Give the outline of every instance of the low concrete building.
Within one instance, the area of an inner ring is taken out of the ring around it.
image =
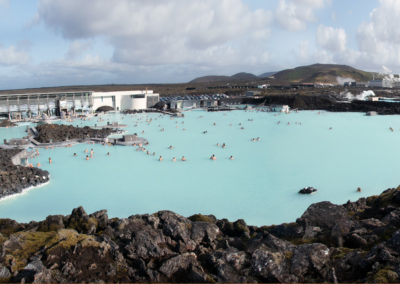
[[[131,91],[117,91],[105,92],[83,91],[40,93],[4,94],[0,94],[0,115],[6,115],[11,118],[40,117],[44,114],[47,116],[61,116],[68,113],[88,113],[93,112],[102,107],[108,107],[116,111],[123,110],[138,110],[153,107],[159,100],[159,94],[155,93],[151,90],[133,90]]]

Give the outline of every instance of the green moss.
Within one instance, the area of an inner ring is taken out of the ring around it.
[[[291,260],[293,256],[293,252],[291,251],[285,251],[284,254],[285,258],[290,260],[290,258]]]
[[[316,241],[313,239],[308,239],[300,238],[296,238],[298,239],[294,239],[290,240],[291,243],[295,245],[310,244]]]
[[[200,214],[197,214],[190,216],[188,219],[192,221],[193,222],[203,222],[214,223],[213,217],[212,219],[211,217],[204,215]]]
[[[93,227],[95,227],[97,230],[98,224],[97,218],[91,217],[85,221],[81,219],[76,219],[70,220],[69,225],[68,223],[68,228],[74,229],[80,232],[87,232]]]
[[[382,268],[384,269],[380,269],[373,277],[373,279],[375,282],[382,283],[391,283],[398,282],[398,274],[394,271],[388,268]]]
[[[13,264],[11,268],[13,272],[22,269],[27,263],[28,258],[36,252],[43,248],[49,247],[56,243],[58,239],[55,232],[19,232],[13,235],[18,239],[20,247],[11,251],[5,251],[6,256],[5,258],[9,260],[13,260]]]
[[[57,237],[59,241],[56,246],[52,247],[49,251],[50,252],[60,247],[67,249],[72,247],[78,244],[79,242],[83,246],[99,246],[99,242],[97,242],[93,236],[88,235],[84,234],[80,234],[74,230],[70,229],[62,229],[58,231]]]
[[[336,248],[333,254],[333,258],[336,259],[340,259],[344,257],[348,254],[354,251],[355,250],[350,248],[344,247],[339,247],[341,248]]]

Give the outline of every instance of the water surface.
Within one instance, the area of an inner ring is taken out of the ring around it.
[[[209,113],[196,110],[185,112],[185,118],[173,118],[152,114],[121,115],[113,114],[103,116],[104,121],[73,121],[73,125],[100,125],[113,120],[127,125],[127,133],[137,133],[150,141],[149,152],[156,152],[155,156],[149,156],[133,147],[92,145],[82,144],[69,148],[43,149],[34,163],[40,162],[51,174],[50,184],[30,191],[23,195],[7,200],[0,201],[0,216],[12,218],[21,221],[40,220],[51,214],[69,214],[73,208],[82,205],[89,212],[107,208],[111,217],[126,217],[133,214],[151,213],[161,210],[171,210],[188,217],[194,213],[213,214],[218,218],[227,218],[231,220],[242,218],[250,225],[266,225],[295,221],[311,203],[327,200],[339,204],[381,192],[388,187],[396,187],[400,182],[399,173],[400,116],[376,116],[368,117],[359,113],[335,113],[311,111],[286,114],[238,111]],[[298,194],[298,190],[306,186],[315,186],[318,190],[317,194],[303,196]],[[0,129],[0,135],[7,137],[14,135],[15,128]],[[86,162],[84,150],[94,149],[94,158]],[[250,142],[253,137],[260,137],[260,142]],[[216,161],[209,160],[210,154],[216,154]],[[223,149],[216,143],[226,143],[227,147]],[[187,162],[178,161],[182,155],[187,158]],[[164,157],[164,162],[158,162],[159,154]],[[357,187],[362,187],[362,193],[355,192]],[[54,163],[49,165],[47,161],[50,156]],[[236,160],[227,159],[232,154]],[[174,157],[178,159],[175,163],[170,160]],[[167,148],[173,144],[173,151]],[[72,157],[75,151],[79,157]]]

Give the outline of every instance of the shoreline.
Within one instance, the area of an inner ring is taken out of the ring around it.
[[[25,187],[27,188],[22,189],[22,191],[17,193],[12,194],[1,197],[0,198],[0,203],[7,200],[13,199],[26,194],[27,193],[32,190],[35,189],[48,185],[50,182],[50,180],[49,180],[44,183],[38,184],[40,185]]]

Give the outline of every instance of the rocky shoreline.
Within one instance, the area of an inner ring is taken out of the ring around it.
[[[11,160],[13,156],[17,155],[22,150],[16,149],[0,149],[0,199],[12,195],[22,193],[26,189],[31,187],[35,187],[48,182],[49,180],[49,175],[48,171],[33,167],[26,167],[18,165],[14,165]]]
[[[335,97],[328,95],[306,95],[299,94],[295,95],[279,95],[267,96],[259,99],[249,98],[243,98],[243,104],[251,104],[258,105],[262,104],[267,105],[280,104],[289,105],[291,109],[306,110],[325,110],[335,112],[366,112],[375,111],[379,114],[400,114],[400,103],[396,103],[380,101],[369,101],[355,100],[348,102],[337,101]]]
[[[187,218],[169,211],[162,211],[149,215],[134,215],[128,218],[115,218],[109,219],[105,210],[88,215],[83,208],[75,208],[69,216],[56,215],[47,217],[44,221],[24,224],[8,219],[0,219],[0,280],[14,282],[127,282],[400,282],[400,187],[386,190],[380,195],[361,199],[341,205],[322,202],[311,205],[302,216],[293,223],[262,227],[248,226],[242,219],[232,223],[225,219],[217,220],[214,216],[197,214]]]
[[[70,125],[54,124],[43,124],[36,127],[38,134],[35,138],[38,142],[43,143],[49,143],[64,142],[70,140],[85,140],[89,138],[105,138],[115,132],[115,130],[110,128],[96,129],[91,128],[87,126],[81,128]]]

